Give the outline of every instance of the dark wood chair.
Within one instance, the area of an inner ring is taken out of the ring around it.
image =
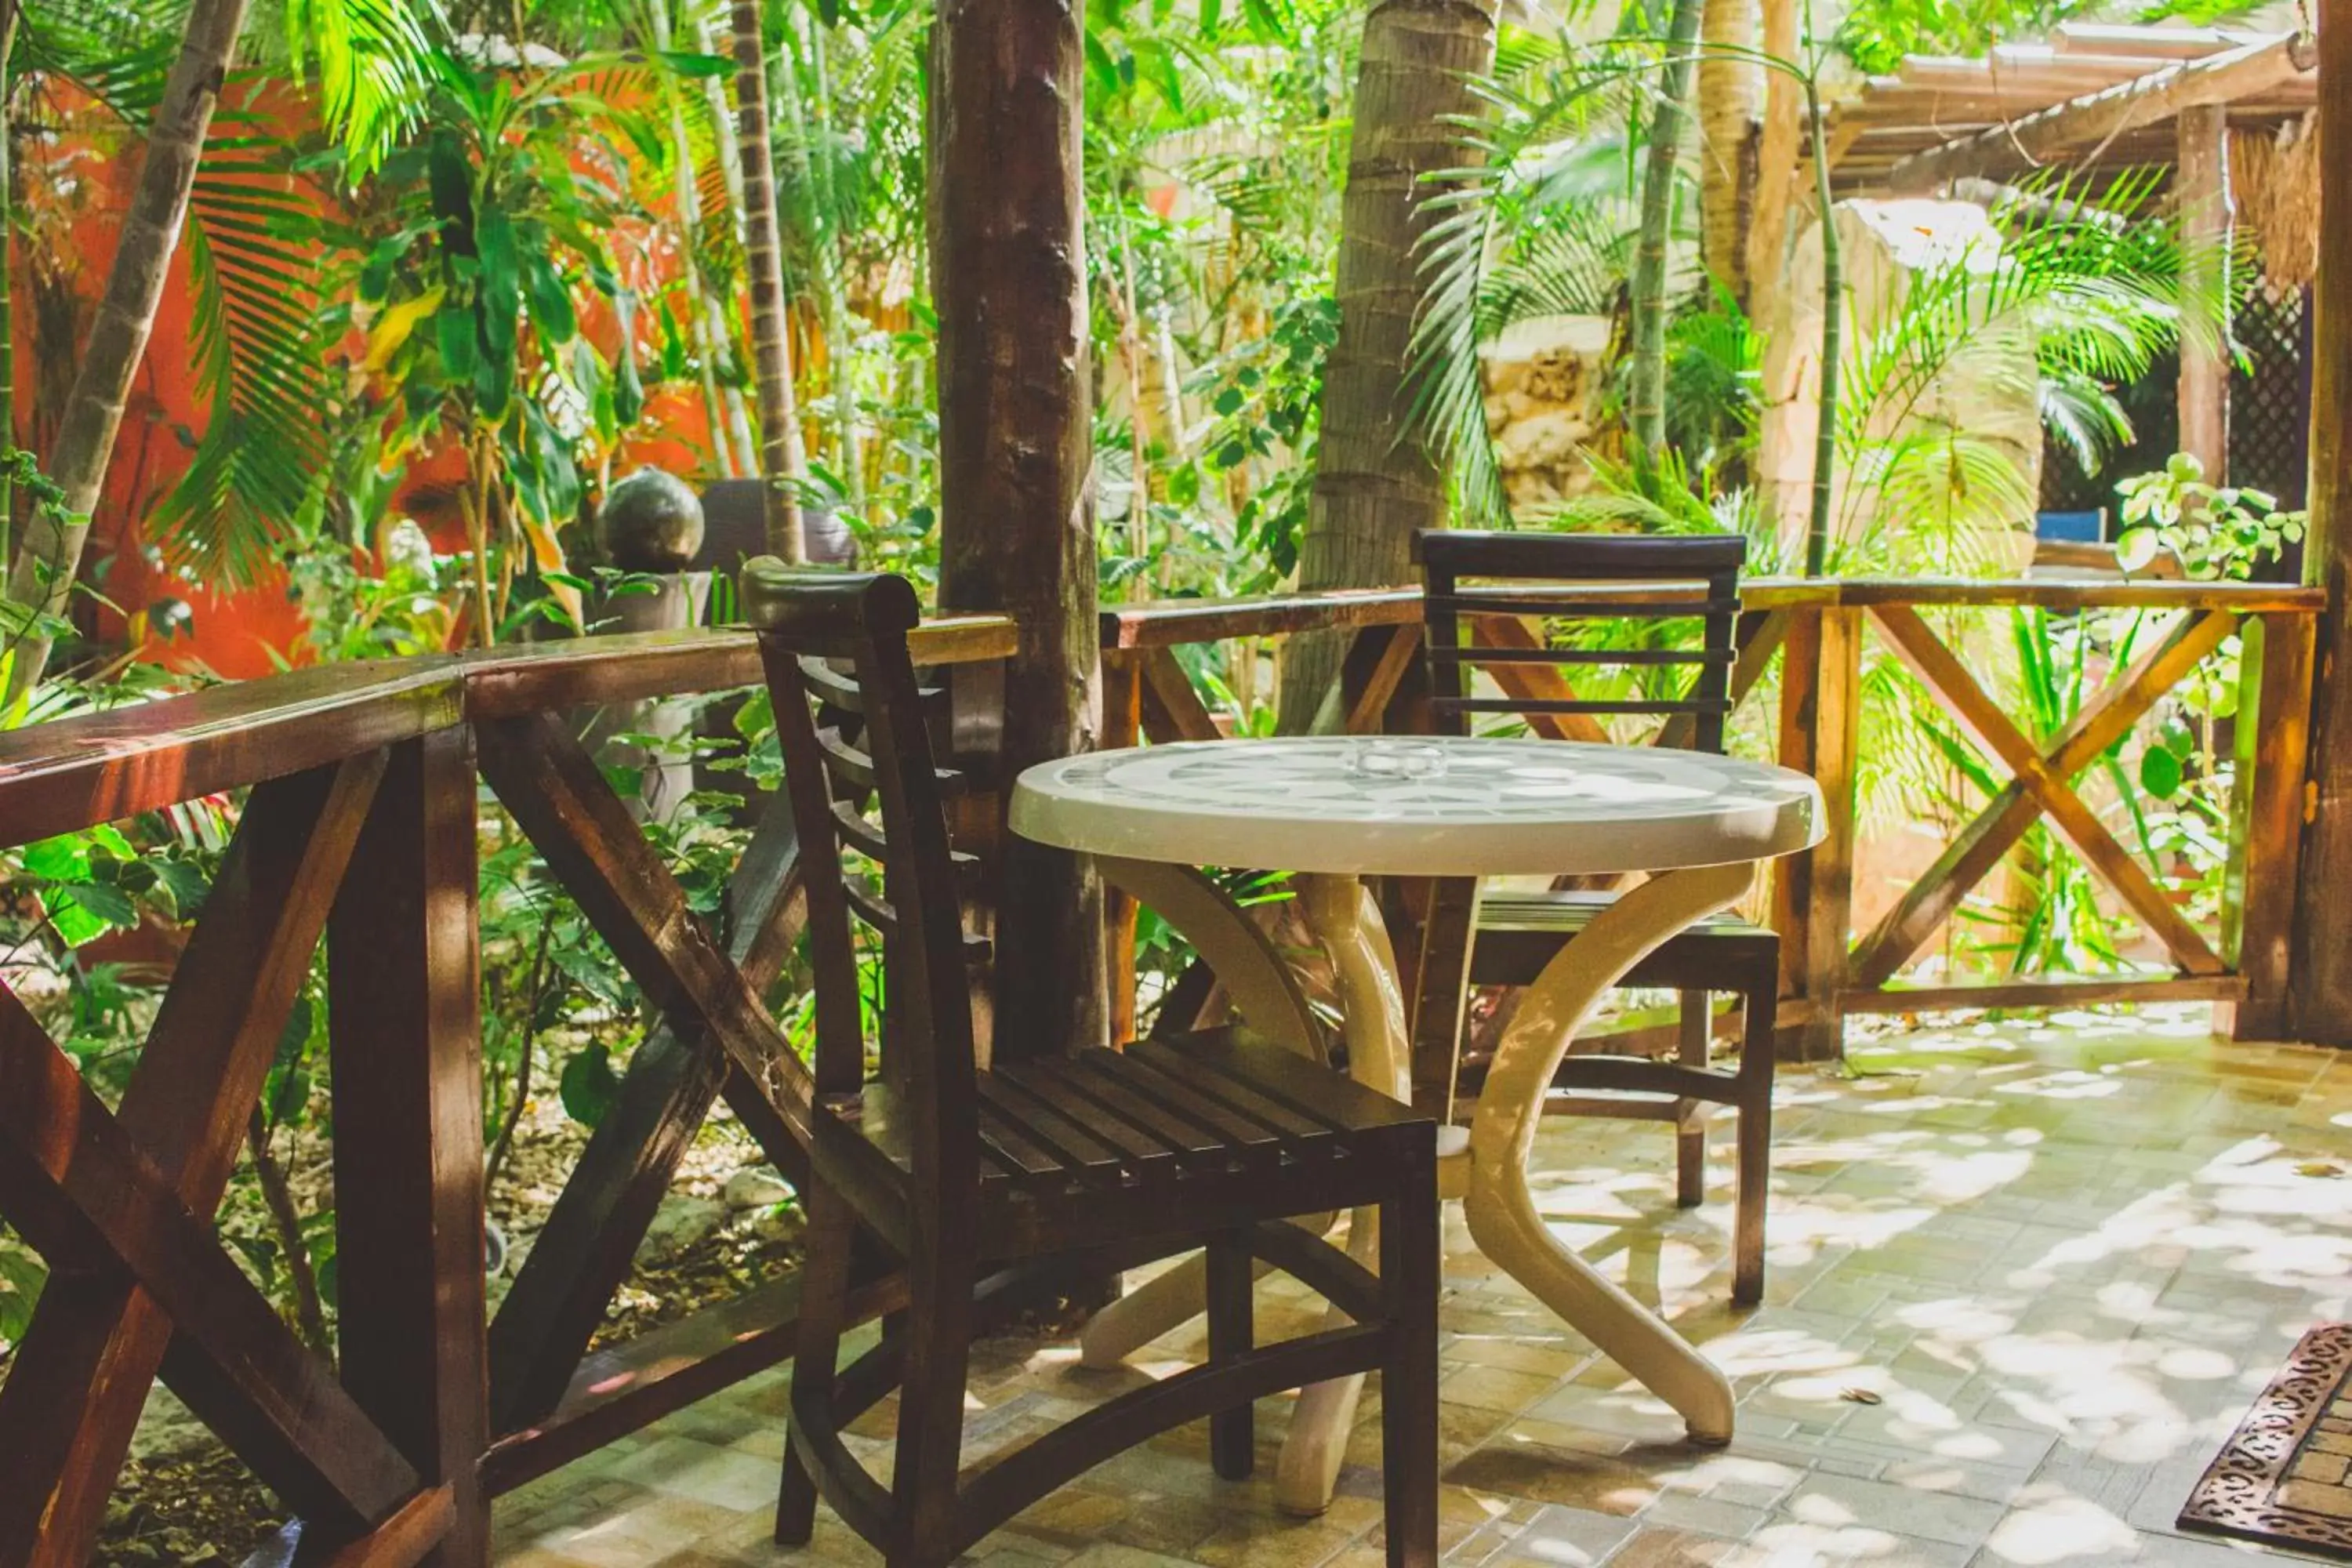
[[[1424,630],[1434,729],[1467,734],[1478,715],[1517,716],[1548,736],[1597,738],[1595,720],[1622,713],[1661,716],[1667,727],[1661,742],[1722,752],[1746,542],[1738,537],[1423,531],[1416,543],[1424,575]],[[1649,1057],[1572,1053],[1560,1068],[1548,1112],[1662,1120],[1676,1127],[1678,1205],[1696,1206],[1705,1191],[1705,1112],[1716,1103],[1738,1108],[1734,1301],[1747,1306],[1761,1300],[1780,951],[1776,933],[1727,914],[1702,921],[1643,959],[1622,984],[1682,994],[1671,1093],[1653,1091],[1661,1065]],[[1524,986],[1612,900],[1608,891],[1496,892],[1476,902],[1475,941],[1465,942],[1465,892],[1434,895],[1424,957],[1422,1033],[1459,1031],[1465,946],[1469,986]],[[1520,615],[1560,622],[1700,620],[1699,647],[1601,646],[1597,639],[1529,636]],[[1713,994],[1736,994],[1743,1006],[1742,1053],[1736,1071],[1710,1066]],[[1612,665],[1645,673],[1633,695],[1597,700],[1578,690],[1567,672]],[[1476,670],[1487,670],[1495,695],[1473,688]]]
[[[904,642],[919,617],[915,593],[903,578],[792,570],[771,559],[747,565],[741,600],[760,635],[800,842],[814,986],[814,1107],[809,1125],[808,1246],[777,1541],[806,1542],[818,1493],[895,1568],[938,1568],[1066,1479],[1164,1429],[1206,1417],[1216,1473],[1239,1479],[1253,1468],[1252,1401],[1283,1390],[1369,1370],[1382,1373],[1389,1563],[1427,1568],[1435,1563],[1437,1205],[1433,1121],[1301,1057],[1232,1032],[1016,1060],[1000,1039],[993,1067],[976,1065],[971,967],[982,952],[959,910],[972,862],[951,849],[941,797],[958,777],[937,770],[927,723],[943,694],[919,687]],[[1209,1255],[1209,1363],[1121,1396],[975,1471],[961,1470],[961,1419],[976,1297],[1009,1269],[1076,1256],[1123,1266],[1201,1247]],[[1354,1323],[1261,1348],[1252,1337],[1253,1260],[1284,1268],[1329,1298]],[[878,1344],[845,1366],[836,1366],[857,1248],[877,1249],[904,1279],[903,1309],[887,1318]],[[1379,1277],[1288,1218],[1365,1205],[1381,1211]],[[843,1426],[897,1389],[896,1468],[886,1487],[843,1444]],[[879,994],[860,963],[879,944]]]

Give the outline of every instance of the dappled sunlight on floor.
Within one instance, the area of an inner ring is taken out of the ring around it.
[[[1767,1303],[1750,1313],[1729,1308],[1729,1151],[1718,1146],[1706,1206],[1673,1208],[1671,1140],[1653,1125],[1562,1120],[1547,1125],[1535,1154],[1537,1204],[1554,1232],[1704,1346],[1738,1390],[1738,1435],[1727,1449],[1685,1444],[1679,1420],[1475,1254],[1457,1221],[1449,1229],[1440,1416],[1447,1563],[1482,1568],[1790,1568],[1817,1563],[2225,1567],[2269,1554],[2172,1531],[2172,1520],[2203,1468],[2307,1328],[2352,1312],[2352,1056],[2210,1041],[2200,1008],[1913,1031],[1856,1047],[1845,1074],[1786,1072],[1778,1103]],[[828,1516],[813,1547],[790,1553],[764,1544],[781,1447],[782,1377],[749,1383],[527,1489],[500,1505],[500,1561],[510,1568],[876,1563]],[[1261,1406],[1259,1479],[1230,1485],[1210,1476],[1202,1429],[1187,1429],[1105,1465],[984,1542],[975,1556],[1000,1568],[1373,1568],[1380,1563],[1377,1382],[1366,1395],[1333,1510],[1313,1521],[1278,1516],[1267,1484],[1288,1402]],[[968,1431],[976,1454],[1011,1446],[1076,1410],[1202,1354],[1197,1325],[1150,1346],[1120,1373],[1085,1370],[1067,1343],[996,1342],[976,1362]],[[1318,1309],[1301,1289],[1276,1279],[1261,1295],[1263,1333],[1312,1327]],[[853,1442],[887,1467],[888,1406],[858,1424]]]

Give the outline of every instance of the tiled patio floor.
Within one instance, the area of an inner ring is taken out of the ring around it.
[[[1745,1316],[1728,1310],[1727,1162],[1703,1210],[1672,1209],[1669,1142],[1656,1126],[1557,1121],[1538,1145],[1546,1208],[1559,1231],[1706,1345],[1739,1388],[1740,1434],[1727,1450],[1684,1445],[1677,1421],[1476,1257],[1455,1225],[1444,1300],[1444,1541],[1450,1563],[1501,1568],[1903,1564],[2244,1564],[2250,1550],[2171,1533],[2171,1519],[2212,1453],[2306,1327],[2347,1316],[2352,1262],[2352,1055],[2209,1042],[2202,1009],[1916,1033],[1854,1049],[1852,1078],[1786,1073],[1780,1105],[1767,1304]],[[795,1553],[766,1544],[781,1444],[782,1374],[751,1382],[514,1495],[500,1507],[499,1547],[507,1568],[871,1563],[877,1560],[826,1515],[814,1546]],[[1261,1406],[1261,1479],[1237,1485],[1212,1479],[1200,1428],[1111,1461],[984,1542],[976,1555],[995,1568],[1374,1568],[1380,1563],[1376,1400],[1370,1394],[1336,1506],[1311,1522],[1276,1515],[1266,1479],[1286,1408]],[[1122,1374],[1082,1371],[1066,1344],[998,1343],[975,1369],[973,1447],[1004,1444],[1123,1385]],[[1188,1329],[1138,1359],[1144,1373],[1200,1353]],[[1295,1297],[1267,1302],[1265,1332],[1300,1321]]]

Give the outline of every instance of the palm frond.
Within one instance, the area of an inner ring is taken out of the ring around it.
[[[421,122],[433,89],[449,68],[442,21],[431,0],[284,0],[283,14],[289,69],[299,79],[316,59],[323,128],[343,146],[350,176],[355,181],[373,172],[398,142]]]
[[[1423,292],[1411,345],[1407,379],[1412,418],[1426,441],[1453,465],[1458,499],[1465,521],[1507,525],[1512,518],[1486,419],[1480,347],[1502,325],[1532,314],[1592,311],[1612,292],[1618,267],[1611,252],[1622,242],[1605,208],[1565,197],[1587,190],[1577,136],[1598,99],[1634,67],[1605,59],[1564,66],[1525,89],[1491,79],[1472,84],[1486,112],[1454,122],[1465,157],[1462,166],[1433,176],[1421,208],[1427,223],[1420,241]]]
[[[336,386],[326,367],[328,340],[316,247],[317,200],[289,174],[288,148],[237,115],[224,113],[226,130],[209,142],[192,192],[188,232],[196,386],[210,413],[188,469],[161,500],[154,519],[166,549],[186,563],[236,582],[249,582],[267,565],[309,501],[327,460],[327,424],[336,402]]]
[[[187,5],[186,0],[55,0],[38,6],[22,7],[16,68],[50,73],[77,84],[130,128],[143,129],[161,101],[168,71],[178,54]]]

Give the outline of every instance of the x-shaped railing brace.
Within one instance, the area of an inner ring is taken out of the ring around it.
[[[2142,715],[2221,645],[2237,625],[2227,611],[2195,611],[2175,625],[2152,651],[2095,694],[2044,747],[2034,744],[2002,713],[1958,658],[1909,605],[1870,606],[1893,652],[1916,675],[1979,748],[2014,774],[1853,951],[1851,961],[1852,984],[1874,989],[1904,967],[2038,819],[2047,814],[2053,827],[2164,945],[2183,972],[2194,975],[2221,974],[2226,967],[2221,959],[2076,793],[2073,781],[2127,732]]]
[[[159,1373],[258,1476],[311,1523],[314,1545],[350,1545],[371,1563],[417,1563],[451,1530],[455,1488],[438,1472],[437,1431],[418,1429],[436,1381],[384,1397],[383,1353],[400,1340],[432,1359],[435,1325],[347,1320],[343,1374],[298,1341],[224,1249],[211,1225],[289,1014],[323,928],[356,920],[387,936],[370,961],[393,967],[430,942],[388,935],[404,917],[419,924],[424,900],[405,896],[430,868],[415,842],[386,843],[416,826],[449,762],[469,784],[461,736],[453,731],[258,784],[251,797],[118,1110],[110,1112],[20,1002],[0,991],[0,1211],[47,1260],[51,1272],[0,1398],[0,1563],[78,1564],[89,1555],[152,1384]],[[337,900],[350,868],[396,860],[404,870],[365,890],[366,911]],[[380,1076],[424,1075],[412,1058],[381,1065]],[[470,876],[471,794],[467,794],[461,852]],[[478,1088],[460,1061],[466,1100],[478,1116]],[[346,1279],[365,1289],[369,1265]]]
[[[654,1002],[663,1022],[634,1055],[616,1104],[598,1127],[490,1331],[493,1426],[509,1432],[554,1409],[629,1266],[683,1152],[719,1095],[789,1180],[801,1176],[810,1080],[759,999],[788,958],[803,917],[795,872],[797,847],[784,795],[772,799],[727,889],[728,941],[723,950],[579,740],[553,715],[486,721],[478,727],[480,771],[620,962]]]

